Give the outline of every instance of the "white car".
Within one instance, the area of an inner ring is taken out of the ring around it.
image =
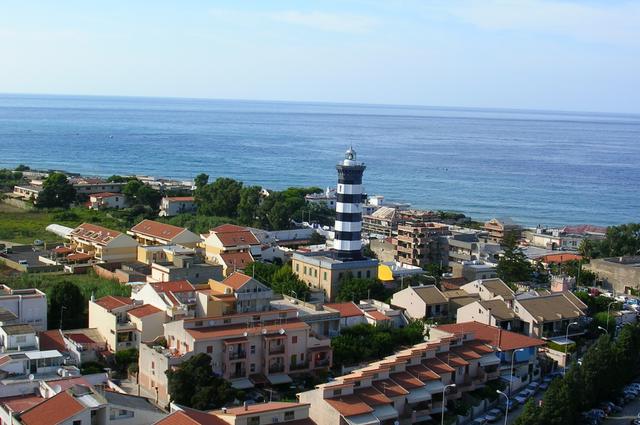
[[[503,415],[501,410],[497,409],[492,409],[490,410],[489,410],[485,416],[484,416],[487,421],[487,422],[492,423],[497,421]]]

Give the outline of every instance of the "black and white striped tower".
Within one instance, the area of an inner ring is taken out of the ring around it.
[[[344,260],[354,260],[362,258],[362,245],[361,238],[363,193],[362,180],[363,173],[366,168],[364,164],[356,161],[356,152],[351,148],[345,152],[345,159],[337,165],[338,177],[335,230],[333,247],[337,252],[338,258]]]

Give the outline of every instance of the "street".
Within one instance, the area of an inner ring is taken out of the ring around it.
[[[626,424],[630,423],[630,420],[635,418],[640,411],[640,398],[637,398],[630,403],[625,406],[624,407],[621,413],[611,416],[604,421],[603,424],[607,425],[607,424],[611,425],[618,424],[616,425]]]

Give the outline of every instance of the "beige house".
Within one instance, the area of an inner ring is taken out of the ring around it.
[[[69,247],[75,250],[77,254],[83,254],[101,262],[120,262],[135,261],[137,254],[137,242],[126,234],[97,225],[88,223],[84,223],[71,231],[67,237]],[[70,254],[69,258],[75,254]]]
[[[195,248],[200,244],[202,240],[200,236],[184,228],[150,220],[144,220],[131,228],[127,233],[132,236],[138,241],[140,245],[148,246],[161,245],[178,245],[191,248]]]
[[[311,334],[310,326],[298,319],[296,309],[228,315],[224,316],[178,320],[165,324],[164,336],[167,342],[168,348],[163,348],[152,343],[140,345],[139,370],[139,383],[145,390],[157,393],[161,403],[168,401],[166,370],[171,367],[177,367],[185,360],[198,353],[207,353],[212,359],[212,371],[230,382],[235,388],[242,389],[251,388],[257,383],[283,384],[292,382],[289,374],[306,373],[315,370],[331,367],[331,352],[330,339]]]
[[[433,319],[446,318],[448,314],[449,301],[437,287],[433,285],[423,285],[419,286],[410,286],[393,294],[391,301],[391,305],[404,309],[408,316],[413,319]]]
[[[242,252],[248,253],[253,257],[259,257],[261,253],[261,245],[259,241],[251,231],[245,227],[229,224],[225,224],[212,229],[204,238],[205,251],[207,259],[219,259],[221,254],[238,253]]]
[[[497,298],[490,300],[479,300],[461,307],[457,310],[457,323],[473,322],[473,321],[489,325],[516,332],[521,332],[521,324],[517,314],[501,299]]]
[[[502,299],[511,309],[515,297],[515,293],[508,285],[498,278],[494,278],[492,279],[482,279],[476,280],[462,286],[461,289],[470,294],[477,294],[481,300],[485,300]]]
[[[130,348],[138,348],[141,341],[150,341],[163,334],[163,325],[166,321],[166,314],[161,310],[151,305],[142,305],[127,297],[106,296],[97,300],[89,301],[89,328],[95,328],[106,343],[107,349],[113,352]]]
[[[377,278],[379,261],[366,258],[356,260],[344,261],[332,256],[332,251],[323,251],[321,252],[310,252],[306,253],[298,252],[294,252],[292,258],[292,270],[297,276],[311,288],[320,289],[324,292],[325,299],[329,301],[333,301],[337,295],[342,280],[350,275],[356,278]]]
[[[543,338],[549,338],[566,336],[568,324],[575,322],[584,325],[584,319],[586,318],[587,306],[571,292],[561,292],[542,295],[535,295],[518,298],[514,301],[514,311],[518,316],[523,324],[523,332],[527,335]],[[569,335],[575,335],[584,333],[584,326],[573,326],[569,330]]]
[[[237,313],[270,311],[270,302],[273,297],[273,291],[267,286],[256,279],[239,272],[236,272],[231,274],[222,281],[210,280],[209,284],[211,291],[219,296],[224,295],[233,294],[235,298],[235,309]]]
[[[523,228],[508,218],[494,218],[484,223],[484,230],[488,232],[489,236],[489,240],[498,243],[503,243],[505,235],[509,233],[514,233],[519,238]]]

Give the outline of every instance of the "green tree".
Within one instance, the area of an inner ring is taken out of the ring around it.
[[[355,278],[350,274],[342,279],[336,298],[337,301],[342,302],[352,301],[357,302],[363,299],[371,298],[383,301],[389,297],[388,291],[384,287],[381,282],[373,278]]]
[[[210,356],[200,352],[182,363],[179,368],[174,369],[170,369],[165,372],[168,378],[168,389],[172,402],[201,410],[208,410],[218,408],[234,398],[236,392],[231,387],[229,383],[221,378],[213,375]]]
[[[640,223],[631,223],[618,226],[608,227],[605,239],[597,242],[600,255],[607,257],[631,256],[640,254]]]
[[[531,264],[522,250],[517,245],[517,238],[515,234],[508,232],[504,239],[504,254],[499,258],[497,268],[497,273],[500,278],[507,283],[511,283],[531,280],[533,271]]]
[[[209,175],[205,174],[206,173],[202,173],[198,175],[197,175],[195,179],[194,178],[194,183],[197,190],[207,185],[209,180]]]
[[[261,186],[246,186],[241,189],[240,194],[240,199],[237,208],[239,222],[248,226],[253,226],[257,223],[258,217],[258,212],[261,200]]]
[[[148,207],[153,210],[157,210],[163,195],[158,191],[154,189],[137,179],[132,179],[127,182],[123,188],[123,193],[130,205],[134,206],[138,205]]]
[[[522,412],[514,422],[514,425],[545,425],[540,418],[540,408],[535,404],[535,400],[531,399],[524,405],[524,407]]]
[[[219,216],[237,217],[238,213],[237,208],[240,201],[240,194],[242,187],[242,183],[233,179],[221,177],[210,183],[197,189],[195,193],[195,201],[200,215]]]
[[[439,264],[433,263],[427,263],[423,268],[427,273],[427,275],[433,278],[433,283],[439,286],[441,282],[443,274],[445,271],[444,267]]]
[[[54,329],[58,328],[67,329],[80,328],[85,326],[84,319],[85,300],[79,287],[73,283],[65,280],[58,283],[52,286],[47,295],[49,300],[48,319],[48,324],[50,329]]]
[[[289,263],[287,263],[274,272],[271,278],[270,285],[274,292],[287,295],[291,295],[292,291],[295,292],[298,299],[305,300],[309,290],[308,286],[294,274]]]
[[[119,175],[113,175],[107,178],[107,182],[116,183],[124,183],[130,180],[131,179],[130,177],[126,177]]]
[[[326,237],[317,232],[314,231],[311,236],[309,240],[309,244],[312,245],[320,245],[326,243]]]
[[[15,169],[15,171],[29,171],[30,169],[30,167],[23,164],[19,164]]]
[[[39,194],[37,199],[36,206],[43,208],[56,208],[54,207],[68,208],[71,203],[75,200],[76,191],[72,184],[68,181],[67,176],[61,173],[54,172],[47,177],[43,183],[43,189]]]

